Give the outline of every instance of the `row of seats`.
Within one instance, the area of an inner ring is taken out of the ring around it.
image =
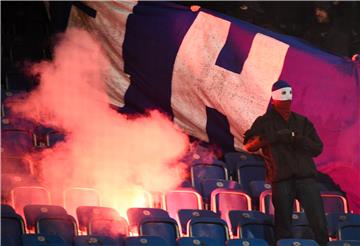
[[[153,246],[170,246],[165,240],[160,237],[154,236],[141,236],[121,238],[118,240],[103,236],[75,236],[73,246],[144,246],[142,245]],[[72,246],[68,244],[57,235],[31,234],[33,235],[23,235],[21,239],[22,246]],[[181,237],[176,240],[176,246],[197,246],[201,245],[206,246],[225,246],[225,244],[219,244],[210,238],[204,237]],[[259,239],[229,239],[226,243],[227,246],[246,246],[250,245],[259,246],[266,246],[270,245],[266,241]],[[294,239],[282,239],[277,242],[276,246],[318,246],[318,244],[313,240],[292,238]],[[360,246],[360,241],[350,240],[340,240],[336,241],[330,241],[326,246]],[[11,246],[11,243],[5,244]]]
[[[179,237],[203,237],[210,238],[219,245],[223,245],[227,241],[234,238],[251,239],[255,238],[264,240],[271,245],[275,244],[274,225],[272,217],[256,211],[230,211],[229,215],[233,229],[229,230],[226,222],[220,218],[219,214],[206,210],[194,210],[186,209],[178,211],[177,218],[181,223],[170,217],[167,211],[157,208],[131,208],[127,210],[127,219],[123,218],[114,208],[91,206],[82,206],[77,208],[76,213],[78,224],[73,216],[69,215],[63,207],[52,205],[25,205],[24,210],[27,231],[31,233],[50,235],[55,234],[61,236],[63,240],[71,246],[74,242],[74,238],[79,235],[98,236],[104,236],[116,239],[137,235],[148,235],[161,237],[171,245],[175,245],[176,241]],[[352,214],[336,215],[328,216],[329,229],[338,228],[337,237],[342,240],[360,240],[359,232],[360,224],[360,215]],[[19,242],[25,233],[25,224],[23,219],[11,206],[2,204],[1,209],[1,217],[2,235],[6,235],[9,241]],[[293,234],[295,238],[313,239],[314,235],[306,220],[306,216],[302,213],[293,213]]]

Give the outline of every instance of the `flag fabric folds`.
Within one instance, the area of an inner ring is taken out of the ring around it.
[[[80,10],[73,7],[68,26],[83,28],[94,34],[101,43],[111,63],[111,73],[107,80],[107,84],[110,103],[117,107],[121,113],[133,114],[142,113],[149,109],[159,109],[167,115],[188,134],[221,146],[224,151],[240,150],[242,146],[243,134],[257,117],[265,112],[269,102],[272,84],[279,79],[289,82],[293,89],[293,110],[308,117],[314,124],[324,144],[324,151],[316,160],[319,170],[329,174],[347,193],[352,211],[360,212],[360,191],[354,187],[360,187],[360,127],[359,123],[360,93],[360,64],[322,51],[299,39],[269,31],[231,17],[203,9],[192,12],[190,8],[164,2],[86,2],[88,6],[96,10],[96,16],[89,16]]]

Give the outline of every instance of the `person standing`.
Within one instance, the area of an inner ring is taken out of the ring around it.
[[[323,203],[316,181],[316,168],[312,158],[320,155],[323,149],[323,144],[310,120],[299,114],[291,111],[292,93],[292,88],[286,81],[280,80],[273,84],[270,103],[267,112],[255,120],[250,129],[245,132],[244,139],[244,149],[250,152],[255,152],[261,150],[265,159],[266,173],[266,182],[272,184],[272,200],[275,211],[275,232],[277,240],[285,238],[292,238],[291,228],[293,205],[295,199],[298,199],[305,211],[306,216],[313,231],[315,236],[315,240],[322,246],[327,244],[328,240],[328,236],[326,220]]]

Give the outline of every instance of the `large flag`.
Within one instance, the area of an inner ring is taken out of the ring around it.
[[[84,28],[95,35],[101,42],[112,64],[111,74],[107,81],[110,102],[119,108],[119,112],[128,113],[141,113],[154,108],[159,109],[168,114],[185,132],[202,140],[217,144],[227,151],[242,149],[243,132],[249,128],[255,118],[265,112],[269,102],[272,84],[279,79],[287,81],[292,85],[294,93],[293,110],[308,117],[314,124],[324,144],[324,151],[316,160],[319,169],[330,175],[347,193],[352,210],[360,212],[360,182],[360,125],[359,121],[360,95],[360,64],[322,51],[299,39],[271,32],[231,17],[203,9],[193,11],[189,8],[163,2],[88,2],[87,5],[96,11],[96,16],[90,16],[81,10],[73,7],[68,26]]]

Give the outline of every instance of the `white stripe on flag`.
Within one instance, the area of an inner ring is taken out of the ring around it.
[[[262,115],[266,110],[271,94],[271,85],[279,78],[287,51],[289,46],[286,44],[267,36],[260,34],[256,34],[241,74],[235,73],[214,64],[226,41],[230,26],[230,22],[205,13],[200,12],[184,38],[177,55],[174,67],[172,81],[172,94],[171,103],[176,123],[192,135],[206,141],[209,139],[206,133],[206,115],[205,106],[214,108],[226,116],[229,120],[231,133],[235,136],[235,145],[237,149],[242,147],[242,136],[245,130],[248,129],[257,116]]]

